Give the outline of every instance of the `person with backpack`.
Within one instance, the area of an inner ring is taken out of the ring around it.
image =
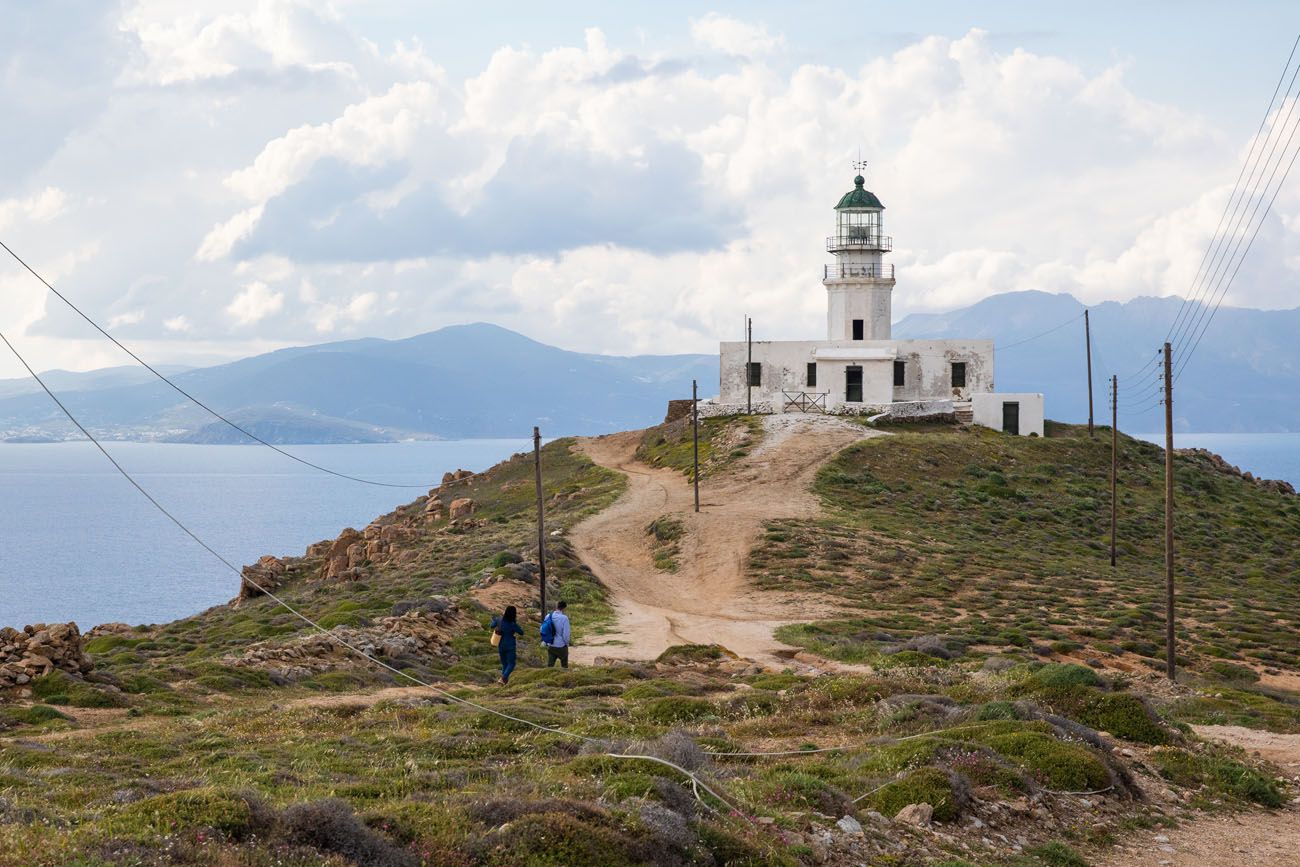
[[[524,630],[517,624],[517,611],[515,606],[511,605],[506,607],[502,615],[493,618],[491,625],[492,631],[492,644],[497,647],[502,670],[501,683],[505,686],[516,666],[517,656],[516,636],[525,635]]]
[[[547,667],[553,667],[558,660],[563,668],[568,668],[568,653],[571,640],[571,624],[565,612],[567,606],[565,600],[559,600],[554,610],[546,617],[541,626],[541,634],[543,642],[546,646],[548,659]]]

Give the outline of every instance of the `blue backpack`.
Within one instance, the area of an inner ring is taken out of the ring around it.
[[[555,640],[555,626],[552,614],[548,614],[541,624],[540,629],[541,638],[545,644],[549,645]]]

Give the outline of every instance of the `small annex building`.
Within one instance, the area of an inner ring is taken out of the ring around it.
[[[709,406],[701,404],[702,414],[750,410],[763,413],[812,412],[839,414],[888,414],[899,418],[951,414],[962,420],[1022,435],[1043,434],[1043,395],[1036,393],[997,394],[994,389],[994,342],[988,339],[900,340],[892,339],[892,296],[896,283],[894,265],[883,260],[892,249],[892,238],[884,232],[882,202],[866,188],[861,173],[835,206],[834,230],[825,245],[836,261],[822,266],[821,277],[827,300],[827,337],[823,340],[721,342],[720,394]]]

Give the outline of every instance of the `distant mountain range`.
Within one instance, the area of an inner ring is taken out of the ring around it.
[[[222,365],[176,373],[174,382],[259,436],[276,443],[384,442],[411,439],[527,436],[536,424],[548,435],[603,433],[646,426],[662,419],[668,399],[689,397],[692,377],[701,381],[705,392],[718,380],[717,356],[691,355],[615,357],[571,352],[547,346],[495,325],[455,326],[401,340],[365,339],[286,349]],[[189,403],[160,381],[140,381],[136,371],[115,369],[81,374],[56,373],[49,382],[76,415],[99,436],[116,439],[217,443],[241,443],[247,438]],[[20,381],[0,382],[0,439],[27,441],[72,439],[74,431],[48,397]]]
[[[1300,432],[1300,310],[1263,310],[1222,307],[1176,379],[1174,403],[1175,429],[1188,432]],[[1082,314],[1085,306],[1069,295],[1030,291],[995,295],[969,307],[945,314],[909,315],[894,326],[893,335],[906,338],[995,337],[995,387],[1000,391],[1044,391],[1048,418],[1085,421],[1088,413],[1084,325],[1082,318],[1038,339],[1029,339]],[[1157,405],[1157,368],[1152,365],[1181,304],[1181,299],[1141,297],[1124,303],[1106,302],[1091,308],[1095,419],[1109,424],[1108,386],[1111,374],[1120,376],[1120,429],[1136,432],[1163,430],[1163,408]],[[1184,339],[1174,340],[1174,366],[1176,371],[1189,347]]]
[[[291,348],[205,369],[164,368],[179,385],[263,438],[276,443],[386,442],[407,439],[526,436],[537,423],[547,435],[596,434],[645,426],[661,419],[668,399],[689,397],[691,379],[699,379],[702,396],[717,393],[719,360],[716,355],[610,356],[579,353],[551,347],[494,325],[475,324],[447,328],[401,340],[365,339]],[[1300,308],[1280,312],[1222,307],[1177,380],[1174,407],[1178,431],[1253,432],[1300,431]],[[1045,392],[1048,417],[1071,422],[1087,419],[1087,403],[1082,304],[1069,295],[1023,292],[998,295],[952,313],[910,315],[893,326],[896,338],[995,338],[997,390]],[[138,368],[122,367],[82,373],[50,371],[46,381],[95,433],[111,439],[237,444],[246,438],[197,408]],[[1156,431],[1164,424],[1157,397],[1156,352],[1181,303],[1177,298],[1139,298],[1125,303],[1109,302],[1091,308],[1095,416],[1100,424],[1109,421],[1108,384],[1111,373],[1120,374],[1121,428],[1133,432]],[[0,440],[32,442],[73,438],[75,432],[54,405],[28,380],[0,380]],[[1175,365],[1188,347],[1176,341]]]

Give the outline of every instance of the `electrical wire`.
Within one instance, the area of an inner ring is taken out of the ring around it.
[[[604,743],[596,738],[529,720],[463,698],[376,658],[304,614],[268,588],[262,587],[200,537],[161,503],[123,467],[75,416],[48,386],[1,331],[0,338],[31,376],[71,422],[86,436],[112,465],[142,496],[186,535],[234,573],[245,583],[283,608],[293,616],[360,658],[397,676],[429,690],[450,702],[474,709],[548,733],[572,738],[594,744]],[[697,793],[701,787],[735,814],[743,816],[731,803],[692,772],[674,763],[655,756],[603,752],[606,757],[623,760],[643,760],[659,763],[680,772],[690,780],[698,801],[709,807]]]
[[[1218,297],[1199,331],[1194,331],[1195,335],[1191,348],[1186,352],[1180,353],[1180,358],[1175,375],[1175,382],[1189,361],[1212,322],[1236,277],[1276,200],[1300,153],[1300,148],[1296,148],[1277,186],[1270,197],[1262,215],[1251,234],[1245,248],[1232,271],[1218,293]],[[1300,128],[1300,119],[1292,129],[1291,138]]]
[[[0,245],[9,255],[38,280],[51,292],[100,333],[156,377],[191,402],[249,439],[303,465],[332,476],[359,483],[379,487],[403,489],[429,489],[431,484],[397,484],[368,479],[336,471],[304,459],[258,436],[215,410],[186,390],[148,363],[92,319],[11,249],[4,241],[0,239]]]
[[[1241,181],[1253,159],[1256,148],[1261,142],[1260,135],[1263,131],[1271,114],[1283,81],[1300,44],[1300,35],[1298,35],[1282,71],[1256,133],[1252,140],[1250,150],[1244,160],[1228,200],[1225,205],[1211,240],[1211,244],[1207,245],[1190,286],[1194,289],[1199,279],[1211,250],[1215,246],[1214,239],[1219,236],[1234,199],[1238,197],[1238,192],[1243,193],[1239,201],[1244,200],[1244,190],[1241,186]],[[1174,343],[1173,336],[1185,311],[1190,311],[1193,293],[1190,291],[1181,304],[1166,336],[1166,342]],[[1273,128],[1271,127],[1265,142],[1272,136]],[[1289,95],[1291,86],[1289,82],[1287,90]],[[1255,170],[1251,168],[1252,178]],[[1292,81],[1296,78],[1293,72]]]
[[[1042,338],[1058,331],[1083,317],[1082,312],[1048,330],[1009,344],[1003,345],[998,351],[1006,352],[1005,351]]]

